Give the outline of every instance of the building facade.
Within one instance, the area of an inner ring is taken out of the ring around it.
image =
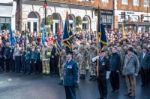
[[[0,16],[0,31],[6,29],[8,29],[9,25],[11,25],[12,30],[15,30],[15,23],[16,25],[15,19],[16,15],[15,17],[16,9],[16,2],[15,2],[12,0],[3,0],[5,1],[0,1],[0,13],[1,11]]]
[[[137,27],[136,30],[140,32],[141,31],[150,31],[149,26],[150,26],[149,21],[150,23],[150,0],[114,0],[114,27],[116,29],[118,29],[121,25],[123,23],[129,26],[132,26],[132,29],[136,29],[133,27]]]
[[[76,18],[79,17],[81,18],[82,22],[79,26],[82,29],[86,31],[96,31],[97,29],[97,14],[96,9],[100,9],[99,13],[100,13],[102,21],[102,23],[106,25],[106,28],[110,29],[115,30],[119,29],[122,23],[126,24],[127,25],[136,26],[140,27],[136,30],[143,31],[149,31],[149,27],[150,15],[150,1],[148,0],[46,0],[47,4],[45,5],[44,0],[14,0],[18,2],[17,3],[16,26],[17,24],[16,28],[19,30],[28,30],[31,32],[40,32],[41,26],[42,28],[44,23],[45,17],[45,8],[46,6],[47,11],[46,12],[46,17],[49,17],[48,16],[52,17],[50,23],[49,27],[52,33],[56,33],[59,27],[62,31],[65,20],[67,11],[69,15],[69,19],[70,27],[74,30],[76,30],[76,25],[77,21]]]
[[[99,12],[104,20],[102,20],[105,25],[107,25],[107,27],[112,28],[113,24],[113,12],[112,7],[113,9],[113,0],[47,0],[46,10],[46,16],[52,16],[52,21],[50,25],[48,26],[50,29],[52,33],[56,33],[59,27],[60,27],[61,30],[63,30],[63,26],[65,21],[66,15],[67,12],[69,16],[69,19],[70,27],[75,31],[77,27],[76,24],[77,19],[75,18],[80,17],[82,21],[82,23],[78,26],[82,29],[80,30],[89,31],[96,31],[97,29],[97,15],[95,11],[98,7],[102,10]],[[39,32],[43,26],[45,18],[45,9],[44,0],[43,1],[39,0],[22,0],[22,3],[21,3],[19,7],[23,9],[22,10],[16,12],[21,12],[16,15],[20,14],[23,16],[21,17],[17,16],[17,23],[21,21],[18,20],[22,20],[21,25],[19,24],[17,28],[19,30],[26,30],[26,29],[31,32]],[[21,28],[19,27],[20,25],[21,27]]]

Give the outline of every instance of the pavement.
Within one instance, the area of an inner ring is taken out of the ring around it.
[[[59,85],[58,86],[59,79],[58,77],[54,77],[41,75],[28,75],[9,73],[4,73],[0,74],[0,99],[65,99],[65,94],[64,87]],[[97,85],[97,83],[95,82],[91,82],[87,80],[81,82],[78,89],[77,90],[77,99],[97,99],[99,96]],[[111,93],[111,87],[109,81],[108,82],[108,99],[132,99],[125,96],[123,95],[126,93],[126,89],[124,79],[121,79],[120,89],[119,92],[113,93]],[[140,81],[138,80],[137,79],[136,95],[135,99],[150,99],[150,86],[143,88],[140,85]]]

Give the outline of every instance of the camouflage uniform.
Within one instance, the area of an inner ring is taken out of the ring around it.
[[[50,67],[49,63],[51,54],[51,48],[49,48],[46,46],[45,45],[42,49],[41,53],[42,65],[42,70],[43,74],[49,74],[50,72]]]
[[[63,68],[64,64],[63,64],[66,58],[66,54],[64,49],[62,49],[60,53],[59,66],[59,74],[61,82],[62,84],[63,78]]]
[[[87,50],[86,45],[84,45],[80,47],[80,51],[82,56],[83,56],[82,61],[80,68],[80,77],[81,79],[85,79],[86,74],[86,70],[88,66],[88,48]]]
[[[97,54],[97,50],[95,45],[93,43],[90,47],[90,52],[89,50],[90,54],[90,78],[91,76],[90,80],[94,80],[96,76],[96,62],[92,62],[92,58],[96,56]]]
[[[81,67],[83,61],[83,57],[79,51],[78,48],[74,48],[74,59],[77,63],[78,64],[78,68],[82,68]],[[78,84],[80,81],[79,76],[78,77]],[[80,70],[79,72],[78,76],[79,74],[80,76]]]

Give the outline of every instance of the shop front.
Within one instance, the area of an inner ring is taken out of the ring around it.
[[[100,12],[101,17],[102,21],[101,19],[102,22],[105,26],[107,30],[108,31],[112,30],[113,26],[113,10],[105,10],[101,9]]]

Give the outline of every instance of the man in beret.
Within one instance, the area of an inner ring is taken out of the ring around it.
[[[64,86],[66,95],[66,99],[76,99],[76,89],[78,78],[78,68],[77,64],[73,59],[73,53],[72,52],[68,52],[66,57],[66,61],[64,63],[64,77],[63,78],[64,82]]]

